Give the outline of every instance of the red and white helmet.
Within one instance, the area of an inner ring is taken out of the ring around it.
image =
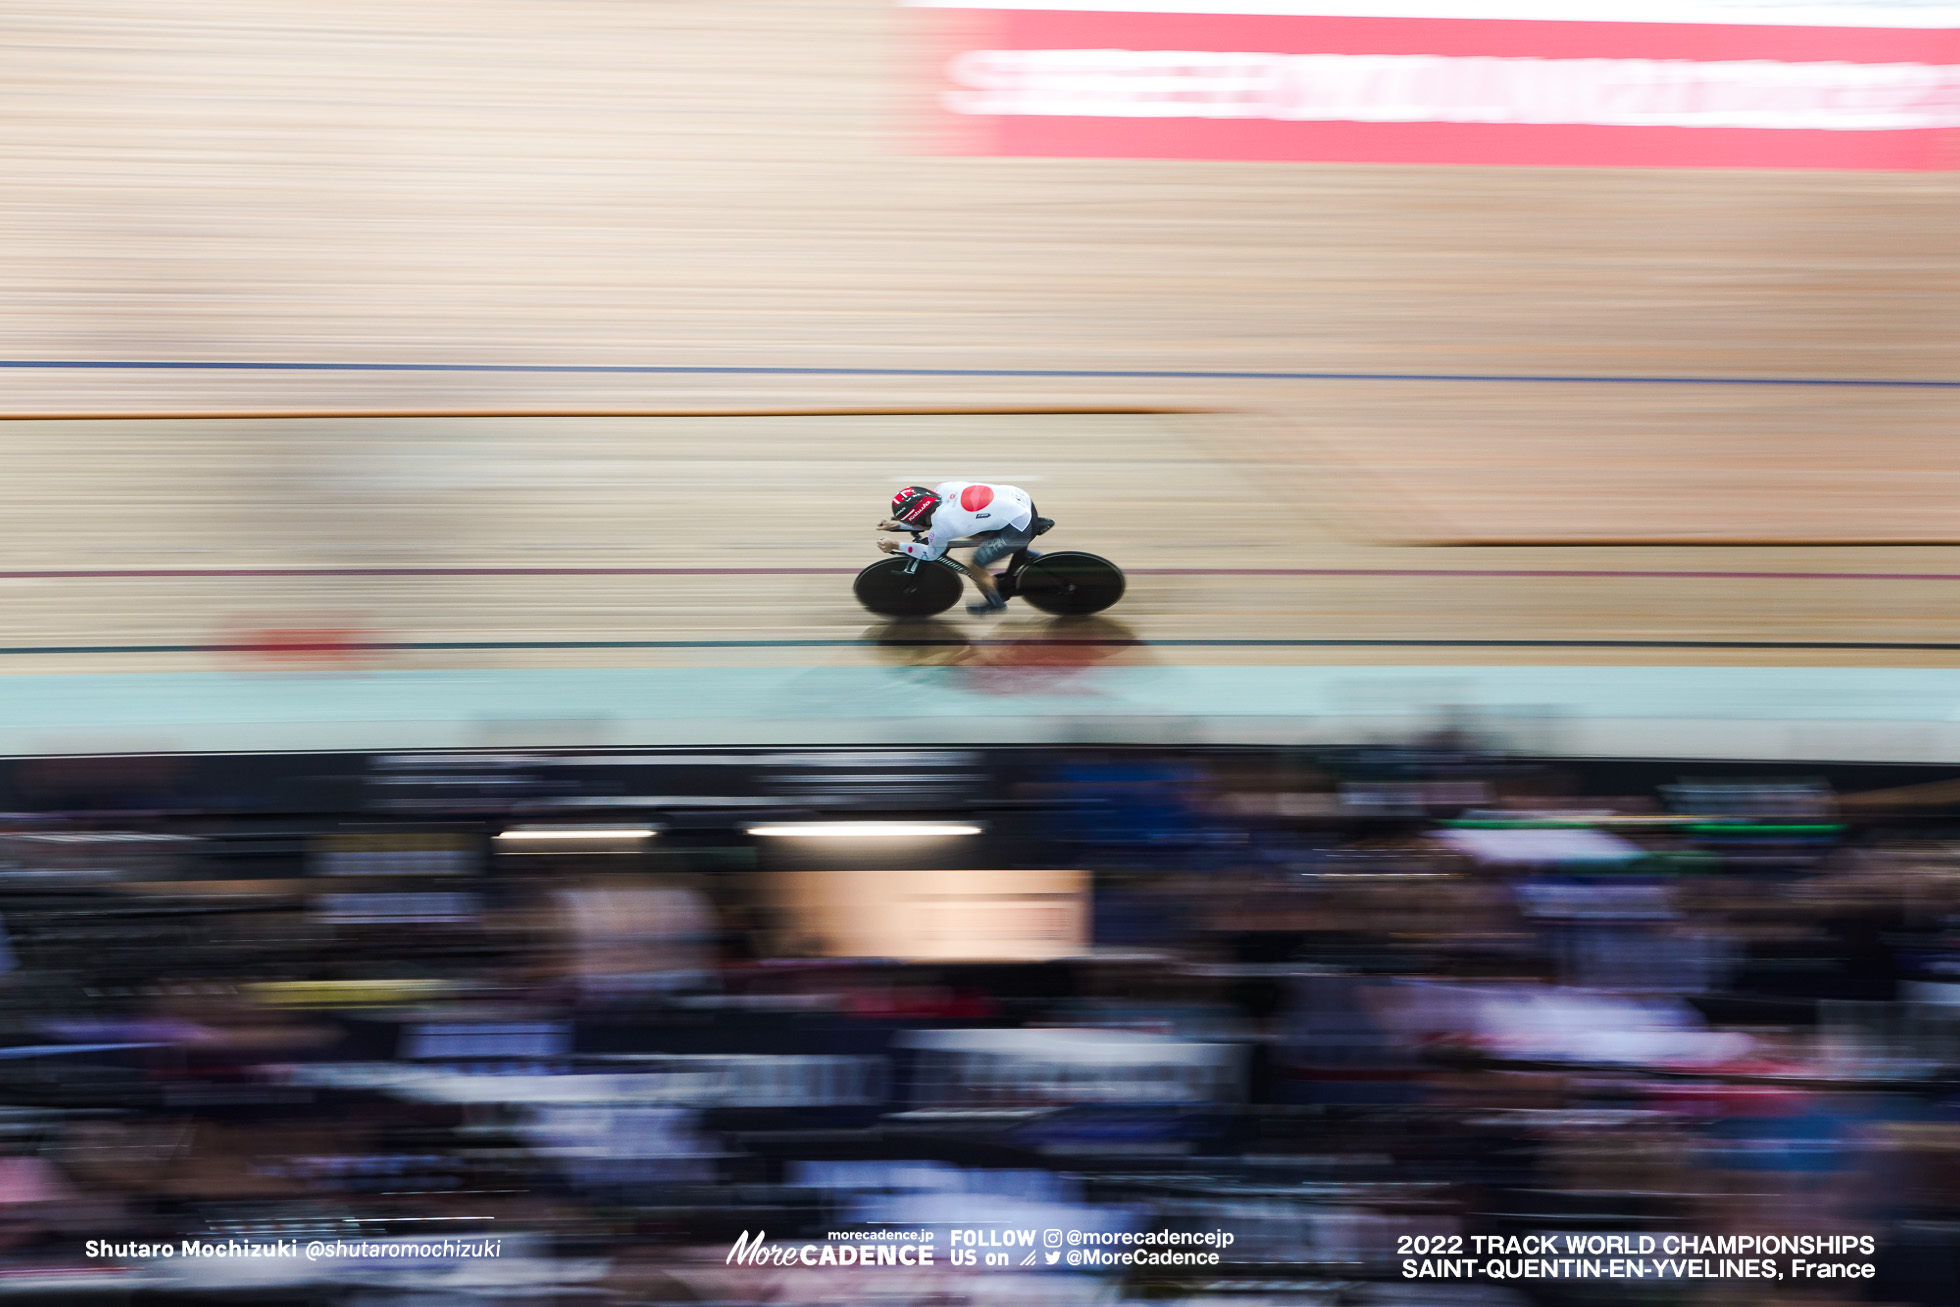
[[[930,489],[919,486],[910,486],[899,492],[893,497],[891,517],[902,523],[917,524],[929,519],[941,502],[941,497]]]

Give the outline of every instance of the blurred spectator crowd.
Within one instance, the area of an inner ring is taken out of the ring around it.
[[[1133,750],[297,759],[256,765],[117,760],[12,763],[0,836],[0,1296],[117,1302],[1124,1303],[1952,1302],[1960,1281],[1960,784],[1923,770],[1574,763],[1497,756],[1446,738],[1416,746],[1342,750]],[[1844,1284],[1406,1282],[1397,1249],[1403,1235],[1589,1233],[1870,1234],[1878,1278]],[[1087,873],[1087,909],[1075,934],[1003,956],[997,932],[928,956],[861,957],[839,949],[780,882],[841,869],[1004,878],[1042,869]],[[789,1240],[889,1227],[952,1229],[1233,1232],[1218,1268],[1071,1272],[1064,1268],[788,1269],[729,1265],[730,1242],[747,1230]],[[500,1240],[499,1257],[165,1258],[139,1245],[183,1240]],[[893,841],[772,839],[758,821],[920,817],[967,821],[973,833]]]

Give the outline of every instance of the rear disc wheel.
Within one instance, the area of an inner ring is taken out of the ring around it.
[[[1068,551],[1048,554],[1029,563],[1016,574],[1015,593],[1041,611],[1059,615],[1083,615],[1099,612],[1113,605],[1124,595],[1126,584],[1123,573],[1110,561],[1088,553]]]

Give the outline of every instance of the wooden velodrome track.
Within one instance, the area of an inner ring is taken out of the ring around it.
[[[1022,481],[1065,527],[1055,540],[1109,554],[1133,570],[1133,594],[1098,633],[1140,659],[1238,661],[1949,666],[1960,653],[1959,242],[1954,175],[1552,171],[925,157],[908,137],[907,15],[873,0],[353,0],[324,10],[257,0],[79,0],[12,11],[0,53],[0,262],[8,512],[0,516],[0,641],[10,673],[234,668],[269,641],[369,644],[345,656],[401,668],[890,661],[846,590],[891,488],[957,474]],[[992,632],[1042,638],[1048,627],[1016,615]]]

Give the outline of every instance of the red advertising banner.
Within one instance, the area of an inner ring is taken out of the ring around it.
[[[930,111],[944,152],[1036,156],[1629,167],[1929,170],[1960,167],[1960,5],[1710,0],[1671,4],[1560,4],[1402,0],[1223,0],[1210,10],[1203,0],[1082,0],[1070,8],[917,0],[935,29]],[[1539,14],[1585,12],[1583,20]]]

